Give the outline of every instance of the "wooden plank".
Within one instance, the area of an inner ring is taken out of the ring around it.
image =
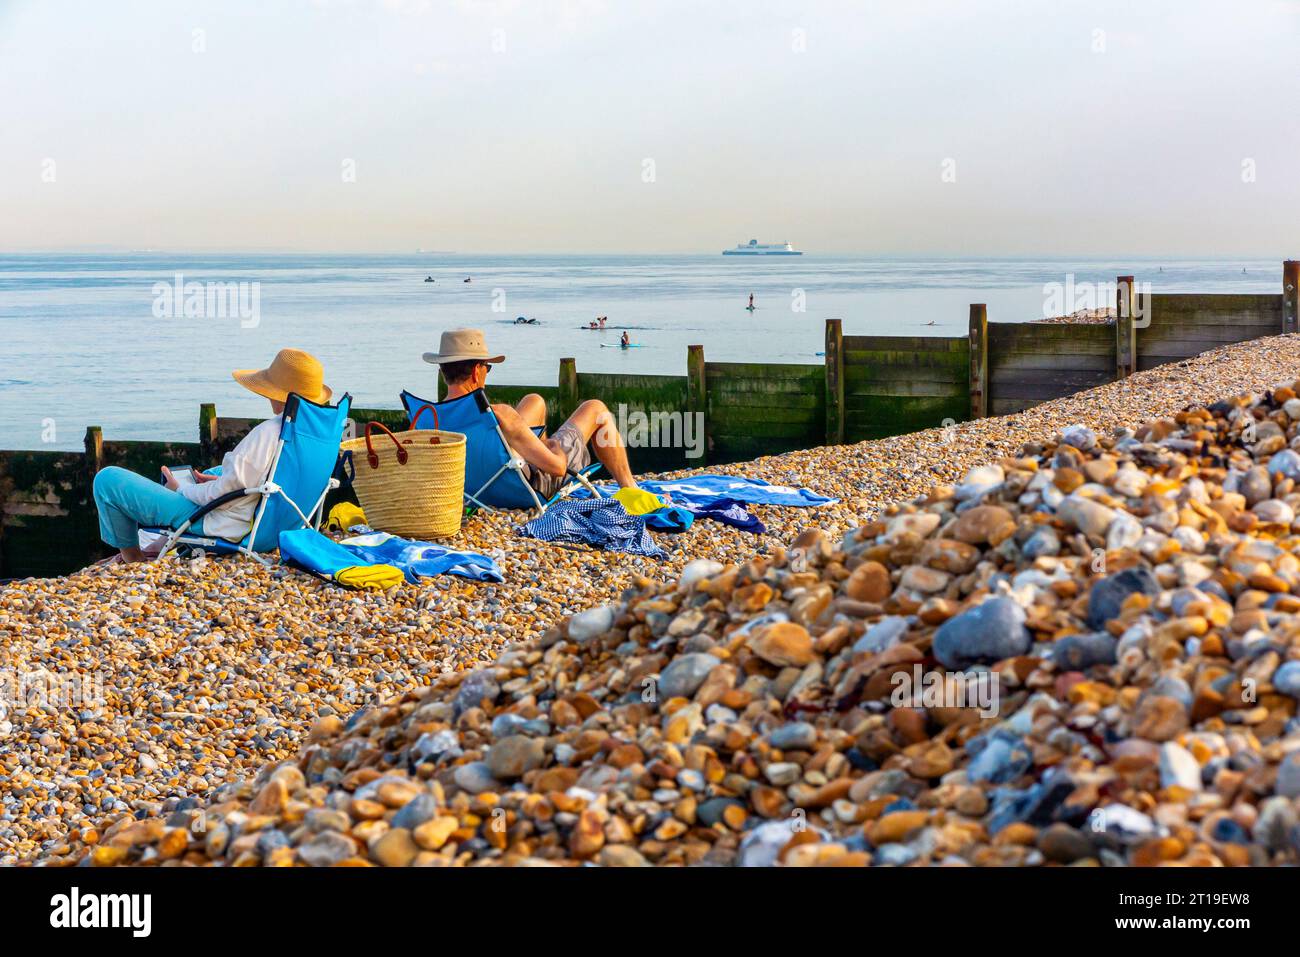
[[[1152,307],[1164,311],[1206,312],[1223,311],[1235,312],[1242,311],[1252,311],[1281,310],[1281,298],[1280,294],[1257,293],[1241,293],[1225,294],[1203,293],[1190,294],[1180,293],[1154,293],[1151,297]]]
[[[1113,371],[1113,361],[1107,357],[1058,356],[1039,354],[1016,354],[1018,355],[1001,357],[990,369],[991,382],[995,384],[1001,378],[1020,370],[1043,369]]]
[[[1093,356],[1102,358],[1109,362],[1113,362],[1115,344],[1112,330],[1107,326],[1108,337],[1100,342],[1083,340],[1066,344],[1058,344],[1048,343],[1036,344],[1020,341],[1013,343],[989,341],[989,365],[998,364],[1008,357],[1021,356]]]
[[[965,381],[967,355],[965,350],[958,352],[901,352],[854,350],[845,350],[844,355],[845,368],[877,369],[882,368],[920,369],[947,374]]]
[[[889,364],[873,365],[845,365],[845,383],[862,382],[905,382],[919,379],[926,381],[944,383],[966,391],[968,382],[968,370],[964,361],[958,371],[961,375],[955,375],[951,369],[920,366],[913,367]]]
[[[752,425],[761,428],[764,422],[797,422],[806,423],[811,428],[820,420],[824,420],[824,406],[818,403],[799,407],[711,406],[710,413],[710,422],[718,428],[724,430],[729,427],[740,425]]]
[[[686,408],[689,415],[696,416],[703,422],[704,454],[699,461],[702,466],[709,460],[711,441],[709,437],[709,425],[706,363],[702,344],[688,345],[687,364],[687,385]]]
[[[1283,333],[1294,333],[1300,330],[1297,309],[1297,298],[1300,293],[1300,261],[1294,260],[1286,260],[1283,265],[1282,321],[1281,328]]]
[[[1109,348],[1113,337],[1113,331],[1109,324],[1090,323],[1070,324],[1048,323],[990,323],[988,334],[991,348],[994,344],[1006,347],[1021,347],[1050,349],[1070,346],[1074,344],[1084,344],[1082,348],[1091,349],[1098,345]]]
[[[217,440],[216,419],[217,419],[215,403],[205,403],[200,405],[199,426],[199,443],[206,456],[215,445]]]
[[[820,440],[820,423],[815,430],[810,430],[805,423],[773,423],[761,431],[745,429],[724,429],[720,425],[718,432],[714,432],[714,446],[729,442],[735,445],[737,439],[752,439],[756,442],[772,441],[772,439],[781,439],[794,444],[786,446],[790,449],[814,449]]]
[[[558,377],[559,401],[559,415],[561,419],[566,419],[572,415],[579,402],[577,380],[576,359],[571,357],[560,358]]]
[[[819,381],[824,374],[824,367],[820,365],[707,362],[705,368],[707,378],[721,377],[745,379],[814,379]]]
[[[842,324],[840,319],[827,319],[825,328],[825,444],[830,445],[842,444],[844,435],[844,411],[845,387]]]
[[[1047,383],[1070,381],[1108,382],[1113,381],[1110,377],[1111,370],[1107,368],[1081,369],[1062,369],[1033,368],[1029,369],[1020,369],[1006,372],[995,381],[1000,386],[1012,385],[1022,382]]]
[[[967,398],[966,388],[954,388],[952,383],[917,382],[863,382],[846,388],[845,395],[862,397],[893,396],[931,397],[940,398]]]
[[[864,416],[874,414],[883,417],[900,417],[911,419],[919,415],[930,415],[934,409],[957,408],[959,415],[954,417],[964,421],[966,397],[913,397],[899,396],[865,397],[846,397],[846,406],[851,412],[850,421],[861,421]],[[932,428],[941,426],[940,418],[918,426],[918,428]]]
[[[1253,310],[1237,311],[1163,312],[1153,309],[1147,317],[1150,321],[1143,328],[1186,328],[1224,326],[1258,326],[1270,329],[1273,334],[1280,333],[1280,312],[1264,312]]]
[[[719,398],[728,402],[750,402],[763,403],[770,400],[804,397],[815,394],[824,402],[824,389],[819,382],[815,389],[808,384],[798,382],[794,380],[770,380],[766,381],[746,380],[718,380],[709,382],[708,390],[711,401]]]
[[[946,424],[966,420],[969,408],[969,399],[965,395],[955,398],[938,399],[934,398],[919,399],[894,397],[848,399],[846,422],[846,441],[854,442],[941,427]]]
[[[1000,416],[1014,414],[1033,407],[1041,402],[1034,400],[1013,398],[1009,399],[993,398],[990,404],[990,416]]]
[[[1139,331],[1139,341],[1149,344],[1157,344],[1168,341],[1193,343],[1204,342],[1235,343],[1279,334],[1277,325],[1244,325],[1185,326],[1153,327]]]
[[[1115,344],[1115,367],[1114,378],[1118,380],[1130,376],[1135,369],[1136,347],[1135,310],[1137,304],[1133,276],[1122,276],[1117,278],[1116,301],[1116,320],[1114,324]]]
[[[882,336],[843,336],[845,352],[871,352],[880,351],[906,353],[954,352],[966,352],[967,340],[963,337]]]
[[[1022,382],[1006,383],[1000,386],[994,395],[997,399],[1032,399],[1039,402],[1068,396],[1107,384],[1113,380],[1107,375],[1101,375],[1091,379],[1073,379],[1051,382]]]

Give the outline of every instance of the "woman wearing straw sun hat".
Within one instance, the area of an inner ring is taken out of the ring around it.
[[[295,349],[282,349],[266,369],[233,371],[233,378],[244,387],[269,400],[273,416],[254,427],[224,459],[221,466],[206,473],[193,471],[193,484],[183,484],[165,466],[162,470],[164,485],[120,467],[108,467],[95,474],[94,497],[98,511],[101,539],[120,552],[112,561],[137,562],[149,558],[140,548],[138,535],[140,526],[179,527],[197,508],[231,491],[257,486],[263,481],[272,463],[281,430],[282,416],[289,393],[294,393],[311,402],[321,404],[328,403],[333,391],[324,385],[322,364],[308,353]],[[256,509],[257,496],[246,496],[214,509],[190,530],[198,534],[239,542],[248,532]]]

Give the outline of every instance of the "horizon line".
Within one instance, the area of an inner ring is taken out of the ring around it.
[[[585,250],[544,251],[528,250],[468,251],[446,250],[374,250],[336,249],[320,250],[280,247],[183,247],[150,249],[92,246],[88,247],[0,249],[0,256],[97,255],[154,256],[177,255],[361,256],[441,256],[470,257],[474,256],[565,257],[618,257],[625,256],[722,258],[722,252],[691,251]],[[1156,261],[1204,260],[1215,261],[1268,260],[1287,261],[1290,257],[1275,254],[1191,253],[1078,252],[1045,254],[1007,253],[978,254],[943,252],[891,252],[853,251],[810,253],[805,250],[801,257],[727,257],[746,261],[769,258],[785,262],[792,258],[871,258],[885,260],[1049,261],[1070,259]]]

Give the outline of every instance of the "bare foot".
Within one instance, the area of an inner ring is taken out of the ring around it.
[[[101,574],[111,566],[117,565],[126,563],[120,553],[118,553],[96,562],[78,572],[78,574],[93,575],[97,575]]]

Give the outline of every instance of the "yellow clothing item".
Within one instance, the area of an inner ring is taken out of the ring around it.
[[[340,584],[348,587],[365,590],[386,590],[405,582],[403,572],[395,566],[384,564],[354,566],[343,569],[336,573],[335,580]]]
[[[632,515],[643,515],[661,508],[665,507],[664,502],[652,493],[639,488],[628,487],[619,489],[613,497],[622,504],[627,512]]]
[[[355,504],[344,502],[336,505],[330,510],[326,523],[326,531],[348,531],[352,526],[367,524],[363,510]]]

